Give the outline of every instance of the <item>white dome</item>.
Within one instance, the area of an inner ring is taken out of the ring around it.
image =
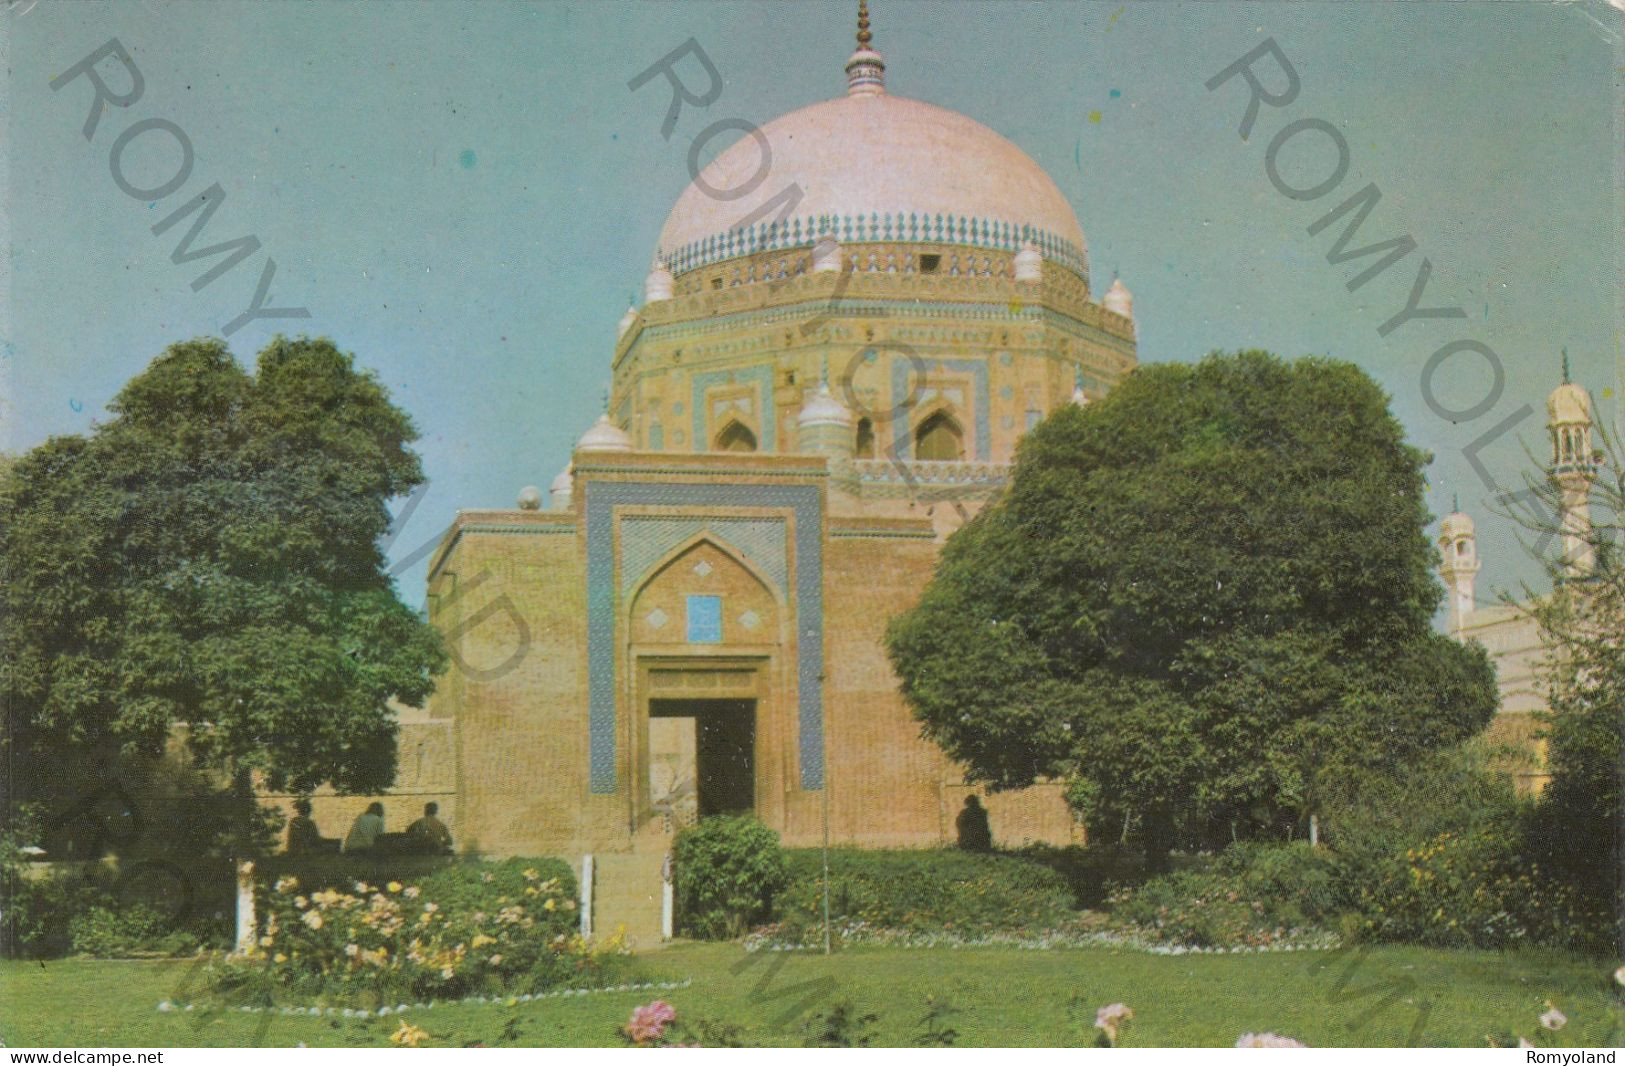
[[[573,495],[573,477],[571,467],[567,466],[552,480],[549,491],[549,497],[552,509],[557,510],[568,510],[571,506]]]
[[[798,414],[797,426],[833,425],[850,426],[853,421],[852,413],[832,395],[827,382],[823,382],[819,388],[806,402]]]
[[[1087,275],[1085,239],[1072,208],[1051,178],[1014,143],[964,114],[878,91],[854,93],[808,106],[770,122],[723,150],[680,195],[659,236],[659,252],[677,274],[707,263],[772,248],[809,245],[826,232],[842,242],[891,240],[945,242],[1016,250],[1030,237],[1046,257]],[[775,200],[794,184],[803,194],[783,222],[773,225],[787,202]],[[735,227],[763,207],[759,223],[741,231]],[[748,187],[750,192],[731,200],[717,194]]]
[[[603,414],[579,439],[576,445],[576,451],[617,452],[633,451],[633,443],[630,437],[610,420],[607,414]]]
[[[1453,540],[1462,537],[1474,537],[1475,526],[1471,517],[1458,509],[1443,518],[1441,525],[1441,537]]]
[[[1547,401],[1548,421],[1552,424],[1591,423],[1590,399],[1586,389],[1566,381],[1550,394]]]
[[[541,503],[541,492],[535,485],[528,485],[520,490],[517,499],[518,508],[525,510],[539,510]]]

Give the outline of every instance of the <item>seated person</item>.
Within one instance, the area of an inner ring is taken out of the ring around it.
[[[308,799],[302,797],[294,802],[295,816],[289,820],[287,827],[286,846],[286,853],[292,855],[313,853],[322,850],[323,839],[315,822],[311,817],[312,805]]]
[[[448,828],[438,818],[438,803],[430,802],[425,804],[423,817],[413,822],[406,831],[409,850],[416,854],[450,854],[453,847],[451,835]]]
[[[346,854],[366,853],[372,851],[384,832],[384,809],[381,803],[375,801],[369,805],[365,811],[357,817],[344,841],[342,850]]]
[[[956,826],[959,848],[968,851],[986,852],[992,850],[992,839],[987,811],[981,804],[977,796],[971,795],[966,798],[964,807],[956,819]]]

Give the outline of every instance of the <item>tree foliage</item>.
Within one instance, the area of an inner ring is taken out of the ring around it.
[[[1581,538],[1589,565],[1574,569],[1560,547],[1565,529],[1562,488],[1551,479],[1532,480],[1512,514],[1537,538],[1529,545],[1545,568],[1552,592],[1540,596],[1526,586],[1518,603],[1538,622],[1547,654],[1542,673],[1548,711],[1542,715],[1550,782],[1542,793],[1532,828],[1532,852],[1553,872],[1581,892],[1592,913],[1613,926],[1613,940],[1625,946],[1625,811],[1620,784],[1625,772],[1625,536],[1625,451],[1606,426],[1597,426],[1600,462],[1590,496],[1590,521]]]
[[[1140,818],[1152,854],[1166,850],[1177,825],[1200,835],[1291,822],[1313,807],[1317,787],[1340,774],[1402,763],[1479,731],[1495,708],[1494,678],[1484,653],[1434,632],[1430,622],[1443,592],[1433,577],[1434,550],[1424,536],[1423,454],[1407,445],[1379,387],[1354,365],[1314,357],[1289,363],[1257,351],[1138,369],[1100,403],[1057,410],[1022,441],[1007,494],[951,537],[919,605],[893,621],[887,643],[905,697],[929,735],[981,782],[1012,789],[1045,777],[1066,777],[1074,801],[1110,836]]]
[[[84,436],[56,437],[23,456],[0,484],[0,535],[6,639],[0,681],[6,704],[4,747],[14,795],[49,792],[60,767],[86,757],[159,756],[174,736],[183,736],[196,764],[241,778],[256,771],[271,788],[308,789],[327,781],[344,790],[376,790],[393,780],[396,727],[387,700],[421,706],[446,658],[437,633],[398,599],[378,544],[390,521],[385,502],[423,482],[412,424],[374,377],[326,340],[278,338],[260,354],[256,374],[245,373],[220,340],[200,339],[174,345],[126,385],[109,407],[113,417]]]

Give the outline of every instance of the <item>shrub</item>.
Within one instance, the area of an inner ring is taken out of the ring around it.
[[[1153,879],[1136,888],[1121,889],[1111,897],[1111,924],[1149,940],[1199,947],[1263,946],[1298,939],[1330,921],[1339,903],[1335,864],[1329,856],[1304,844],[1233,843],[1208,870],[1185,870]]]
[[[777,833],[750,816],[711,816],[677,834],[673,848],[674,875],[678,925],[685,934],[702,938],[721,939],[737,937],[770,914],[776,894],[786,882],[786,864]]]
[[[335,996],[346,1002],[456,997],[477,992],[534,991],[581,978],[602,969],[605,952],[586,945],[576,933],[577,915],[573,878],[563,863],[513,859],[491,864],[464,864],[439,870],[415,884],[357,882],[346,889],[306,890],[294,877],[280,877],[265,895],[265,923],[255,954],[221,974],[216,987],[227,990],[257,983],[272,998],[280,990]]]
[[[1054,929],[1074,915],[1072,892],[1059,872],[1033,861],[1008,854],[967,852],[955,849],[878,851],[843,848],[830,851],[830,903],[832,924],[849,927],[858,922],[873,928],[975,935],[988,933]],[[822,852],[817,850],[789,851],[789,886],[778,896],[777,914],[784,938],[800,942],[821,928],[823,917]]]
[[[195,953],[201,945],[199,939],[190,929],[177,927],[170,917],[146,905],[137,903],[118,909],[93,905],[69,920],[69,936],[74,952],[100,957],[125,957],[155,955],[170,956]]]
[[[1488,768],[1483,747],[1470,745],[1439,755],[1402,774],[1372,776],[1352,781],[1329,799],[1327,817],[1342,903],[1354,913],[1345,931],[1369,939],[1439,945],[1497,947],[1531,941],[1561,946],[1585,947],[1596,927],[1569,889],[1545,877],[1524,846],[1530,805],[1518,799],[1507,777]]]

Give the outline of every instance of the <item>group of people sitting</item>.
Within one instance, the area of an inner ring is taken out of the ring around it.
[[[311,816],[312,806],[308,798],[295,801],[295,816],[288,822],[286,849],[287,854],[340,853],[358,855],[444,855],[453,853],[453,841],[450,831],[438,817],[438,803],[425,803],[423,816],[410,824],[404,833],[387,833],[382,803],[374,802],[356,817],[342,842],[337,839],[323,837]]]

